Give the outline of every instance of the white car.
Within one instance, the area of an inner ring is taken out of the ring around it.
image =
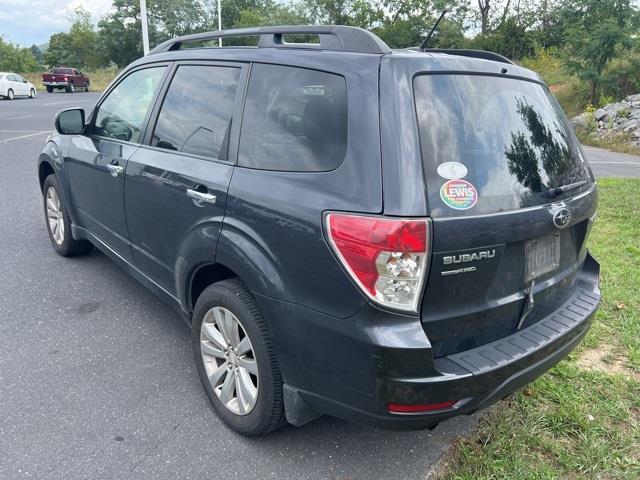
[[[0,72],[0,97],[7,98],[11,100],[18,96],[25,96],[31,98],[35,98],[37,94],[35,86],[22,77],[14,73]]]

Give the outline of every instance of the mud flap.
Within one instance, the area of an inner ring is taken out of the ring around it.
[[[321,415],[310,408],[300,394],[298,389],[297,389],[286,384],[283,387],[285,414],[287,421],[294,426],[302,426],[321,416]]]

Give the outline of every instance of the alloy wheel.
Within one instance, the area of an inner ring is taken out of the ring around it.
[[[200,342],[201,354],[206,373],[212,388],[219,400],[228,410],[237,415],[248,415],[255,406],[258,395],[258,373],[256,359],[252,345],[239,319],[230,311],[223,307],[214,307],[205,314],[200,331]]]
[[[57,245],[61,245],[64,241],[64,224],[63,209],[59,197],[55,188],[53,187],[49,187],[46,194],[46,205],[47,217],[49,229],[54,240]]]

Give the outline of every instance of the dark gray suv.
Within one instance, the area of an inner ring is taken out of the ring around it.
[[[585,248],[597,209],[597,191],[592,173],[563,114],[539,76],[494,53],[462,50],[392,50],[373,34],[349,26],[257,28],[192,35],[168,41],[125,69],[105,92],[87,117],[82,109],[63,110],[56,118],[57,133],[49,138],[37,164],[52,247],[63,256],[79,255],[96,246],[178,310],[191,327],[198,372],[215,412],[235,431],[248,435],[265,435],[287,422],[299,426],[322,414],[389,428],[428,428],[453,415],[471,413],[513,392],[557,363],[584,337],[599,303],[598,265]],[[258,47],[206,48],[207,40],[241,36],[258,38]]]

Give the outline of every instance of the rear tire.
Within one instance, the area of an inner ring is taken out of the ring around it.
[[[56,177],[53,173],[45,179],[43,190],[43,201],[46,224],[50,240],[55,251],[62,256],[67,257],[83,255],[92,249],[92,244],[85,240],[77,240],[73,238],[71,231],[71,223],[67,207],[61,194],[61,190]]]
[[[10,100],[14,100],[14,93],[12,89],[9,89],[7,93],[7,97]]]
[[[52,93],[53,91],[53,87],[49,86],[48,87],[47,85],[46,90],[48,93]]]
[[[87,84],[85,88],[85,92],[89,92],[90,90],[90,83],[91,82],[87,81]]]
[[[74,93],[75,91],[75,87],[73,83],[70,83],[68,87],[66,87],[66,92],[69,93]]]
[[[267,435],[286,424],[283,399],[283,384],[271,339],[264,320],[254,298],[238,279],[230,279],[211,285],[202,292],[196,303],[192,320],[192,342],[198,374],[212,407],[225,424],[239,434],[254,437]],[[228,380],[230,386],[225,396],[225,386]],[[201,353],[204,345],[206,354]]]

